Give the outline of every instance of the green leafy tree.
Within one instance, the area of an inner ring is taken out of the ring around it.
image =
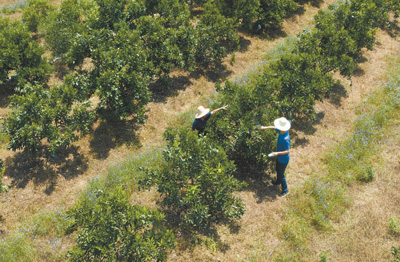
[[[206,3],[204,6],[204,13],[201,17],[200,20],[196,26],[197,35],[196,36],[196,44],[194,53],[197,63],[204,65],[211,63],[218,63],[227,55],[227,47],[236,48],[239,42],[239,37],[236,31],[237,23],[236,25],[233,19],[224,17],[219,11],[215,5],[211,3]]]
[[[331,75],[323,71],[317,64],[312,56],[304,54],[301,55],[291,54],[283,55],[276,61],[272,62],[270,66],[271,72],[269,72],[264,76],[269,79],[268,83],[270,83],[276,87],[276,91],[274,95],[274,104],[282,113],[290,118],[293,117],[315,117],[314,105],[317,100],[322,101],[323,98],[328,96],[332,87],[335,83]]]
[[[173,43],[174,40],[173,35],[176,30],[172,28],[166,28],[164,25],[164,18],[158,17],[160,18],[145,16],[138,19],[137,25],[137,29],[140,35],[140,37],[143,43],[143,48],[147,51],[148,57],[148,61],[152,64],[150,68],[154,71],[150,74],[155,77],[168,76],[171,69],[179,66],[181,59],[179,47]]]
[[[144,119],[145,107],[150,98],[150,92],[148,88],[148,84],[150,79],[151,65],[147,59],[147,52],[145,52],[143,45],[137,32],[129,30],[126,26],[120,28],[118,32],[107,35],[109,38],[98,44],[98,48],[91,53],[91,57],[93,60],[94,68],[89,74],[89,79],[90,87],[100,99],[98,107],[98,112],[105,118],[116,118],[125,119],[135,113],[139,121]]]
[[[230,18],[234,18],[236,21],[240,22],[243,27],[249,30],[258,16],[258,10],[260,6],[260,0],[216,0],[215,3],[221,13],[225,16]]]
[[[66,0],[61,3],[59,10],[54,11],[49,14],[46,22],[44,26],[45,36],[46,43],[55,56],[59,56],[63,55],[68,52],[74,42],[81,40],[81,35],[88,29],[80,20],[84,13],[85,7],[80,0]]]
[[[15,72],[21,87],[27,82],[44,82],[48,80],[52,69],[44,57],[42,57],[44,50],[32,37],[27,29],[21,21],[11,21],[7,18],[0,18],[0,82],[4,82],[8,77],[11,72]]]
[[[165,161],[157,171],[152,170],[150,175],[151,181],[144,181],[148,184],[155,184],[163,199],[163,203],[167,208],[181,216],[186,225],[203,228],[217,219],[232,218],[239,218],[244,212],[244,206],[240,199],[232,195],[232,193],[242,188],[244,184],[235,179],[232,175],[235,169],[234,164],[228,160],[224,150],[205,137],[198,137],[197,133],[189,130],[185,129],[176,130],[168,129],[164,135],[167,140],[167,148],[163,153]]]
[[[13,95],[11,98],[11,104],[12,112],[5,121],[6,131],[10,138],[8,148],[13,150],[22,149],[31,152],[37,152],[42,144],[42,140],[46,138],[49,145],[48,150],[53,153],[58,149],[67,147],[80,136],[76,133],[79,132],[83,135],[89,132],[91,126],[95,120],[93,112],[89,111],[90,103],[86,102],[81,102],[75,99],[77,91],[70,86],[56,86],[50,89],[39,85],[32,85],[28,84],[22,89],[20,94]]]
[[[280,27],[282,23],[284,18],[285,18],[292,12],[296,11],[299,8],[296,2],[292,0],[260,0],[260,4],[258,10],[258,16],[256,22],[254,23],[255,27],[263,31],[271,30],[272,29],[276,29]]]
[[[47,0],[29,0],[27,5],[28,6],[23,9],[22,20],[27,26],[29,31],[32,32],[37,32],[38,30],[39,25],[41,25],[45,20],[49,12],[50,12],[55,8],[49,4]]]
[[[83,197],[76,203],[74,207],[68,210],[68,216],[73,219],[69,232],[78,231],[77,243],[67,255],[73,261],[165,261],[167,256],[166,251],[174,246],[174,234],[163,226],[164,215],[157,210],[150,210],[145,207],[130,204],[128,197],[124,191],[119,188],[109,191],[98,190],[89,192],[89,197]]]

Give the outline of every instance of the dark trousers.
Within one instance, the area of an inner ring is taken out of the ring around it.
[[[287,186],[287,185],[284,173],[286,168],[288,164],[289,163],[281,163],[278,161],[276,161],[276,165],[277,179],[277,183],[280,183],[282,188],[282,193],[286,192],[288,191]]]

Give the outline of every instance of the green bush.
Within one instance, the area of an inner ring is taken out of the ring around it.
[[[49,14],[43,27],[45,36],[46,44],[48,45],[54,56],[59,56],[63,55],[68,52],[72,44],[76,41],[75,38],[81,39],[81,36],[87,29],[84,24],[82,24],[80,20],[84,13],[84,6],[82,1],[76,0],[66,0],[61,2],[60,8],[50,13]]]
[[[45,20],[49,12],[51,12],[54,8],[53,6],[49,5],[47,0],[28,0],[28,4],[26,8],[24,8],[22,16],[22,20],[27,26],[29,31],[32,32],[37,32],[38,30],[39,25],[41,25]]]
[[[163,198],[163,204],[171,211],[182,217],[184,223],[190,226],[203,228],[219,219],[239,218],[244,212],[244,206],[240,199],[231,194],[240,189],[245,185],[234,178],[233,174],[235,167],[233,163],[227,159],[225,152],[222,147],[218,146],[211,140],[206,137],[198,137],[197,132],[193,132],[185,128],[178,130],[173,130],[169,127],[164,135],[167,141],[167,147],[163,153],[164,161],[158,170],[152,170],[146,180],[142,181],[142,185],[155,185]]]
[[[194,56],[197,63],[201,65],[207,65],[210,63],[220,63],[222,59],[227,55],[228,48],[235,49],[239,42],[239,37],[236,31],[237,24],[234,23],[233,19],[224,17],[219,11],[213,3],[206,3],[204,6],[204,12],[196,26],[196,44],[194,52]]]
[[[244,28],[249,29],[253,26],[253,24],[257,17],[260,4],[260,0],[250,0],[252,1],[244,0],[238,0],[240,1],[232,0],[216,0],[214,2],[222,14],[227,17],[232,18],[241,23]]]
[[[391,250],[391,254],[392,254],[394,258],[393,262],[400,262],[400,248],[395,248],[397,247],[392,246]]]
[[[364,167],[360,170],[361,171],[357,173],[356,178],[359,181],[367,183],[372,181],[375,177],[376,175],[374,169],[370,166],[366,166],[368,167]]]
[[[7,18],[0,17],[0,57],[3,57],[0,61],[0,82],[3,82],[7,80],[10,73],[15,71],[16,77],[21,87],[27,82],[44,82],[48,80],[52,69],[43,56],[44,50],[32,37],[22,22],[17,20],[12,22]]]
[[[40,85],[31,85],[27,84],[20,94],[11,96],[11,107],[13,111],[6,119],[5,123],[6,127],[6,131],[10,137],[8,148],[13,150],[22,149],[32,152],[37,152],[42,144],[42,141],[45,137],[49,143],[48,151],[55,153],[58,149],[67,147],[74,141],[78,139],[78,131],[82,136],[88,133],[95,119],[93,112],[88,110],[90,107],[90,102],[81,102],[75,98],[77,91],[70,87],[66,86],[56,86],[50,89]]]
[[[389,233],[394,236],[400,236],[400,226],[397,218],[395,217],[391,217],[389,220]]]
[[[5,238],[0,240],[0,261],[14,262],[25,261],[35,261],[35,255],[34,248],[32,244],[32,240],[21,233],[15,233],[10,235]]]
[[[260,4],[258,10],[258,14],[256,22],[254,24],[256,27],[261,26],[261,30],[265,31],[267,30],[276,29],[280,27],[282,23],[284,18],[285,18],[291,13],[297,10],[298,6],[296,2],[292,0],[260,0]]]
[[[0,193],[5,192],[9,191],[8,190],[8,187],[2,184],[2,179],[4,170],[4,166],[3,161],[4,160],[0,159]]]
[[[71,260],[76,261],[100,260],[103,261],[148,261],[153,260],[162,261],[166,261],[166,250],[174,247],[174,234],[163,226],[164,215],[156,210],[148,210],[146,207],[134,206],[129,203],[128,197],[121,188],[117,187],[112,190],[101,191],[101,190],[88,192],[87,196],[81,198],[67,213],[73,220],[69,232],[78,231],[77,244],[73,247],[68,256]]]

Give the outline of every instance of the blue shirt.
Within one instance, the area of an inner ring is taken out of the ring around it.
[[[204,119],[204,120],[200,118],[196,118],[193,123],[192,128],[192,130],[198,130],[199,134],[203,133],[205,128],[206,123],[210,117],[211,116],[211,112],[207,113],[205,118]]]
[[[289,149],[290,149],[290,140],[289,131],[285,132],[287,133],[281,134],[280,131],[277,129],[275,129],[278,133],[279,134],[277,144],[277,152],[285,151]],[[281,163],[287,163],[289,162],[290,154],[285,154],[287,155],[278,155],[277,157],[277,161]]]

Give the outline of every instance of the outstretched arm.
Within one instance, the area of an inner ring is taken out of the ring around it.
[[[219,108],[212,111],[211,110],[211,114],[213,114],[221,110],[226,110],[229,105],[225,105],[224,107]]]
[[[276,127],[274,126],[260,126],[260,129],[263,129],[261,130],[266,129],[276,129]]]
[[[290,149],[286,149],[288,150],[277,152],[273,152],[271,153],[275,155],[274,156],[282,155],[286,155],[290,153]]]

